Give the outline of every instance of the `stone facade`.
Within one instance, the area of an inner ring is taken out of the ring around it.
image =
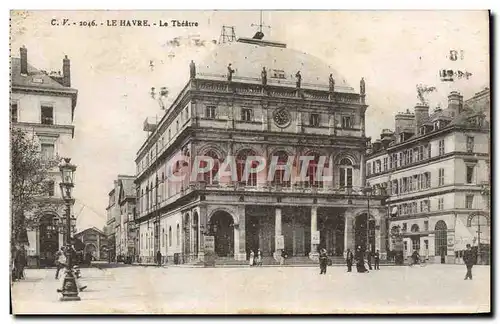
[[[137,172],[136,176],[140,259],[152,261],[157,251],[177,262],[195,262],[205,255],[204,237],[214,237],[214,252],[218,257],[245,261],[250,252],[260,249],[264,257],[279,258],[283,250],[291,257],[317,258],[318,247],[324,247],[333,255],[341,257],[346,249],[359,245],[366,248],[366,236],[370,237],[369,249],[378,250],[385,256],[385,218],[387,213],[380,195],[363,195],[366,140],[365,133],[365,93],[357,94],[336,71],[313,57],[287,49],[284,44],[242,39],[234,43],[221,45],[208,60],[197,65],[195,73],[158,123],[138,152],[136,160]],[[290,160],[290,179],[270,167],[273,157],[282,167]],[[200,157],[210,157],[213,167],[199,173]],[[260,170],[253,173],[245,173],[245,162],[254,157],[262,158],[249,166]],[[269,53],[279,52],[280,62],[272,64]],[[329,70],[339,82],[337,88],[328,81]],[[259,79],[264,66],[269,74],[265,83]],[[225,73],[225,66],[232,61],[231,79]],[[307,170],[304,178],[298,179],[301,170]],[[300,81],[296,79],[298,67],[302,73]],[[229,57],[221,69],[223,57]],[[321,179],[320,173],[330,177]],[[229,171],[225,176],[219,171]]]

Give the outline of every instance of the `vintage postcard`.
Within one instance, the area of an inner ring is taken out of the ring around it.
[[[14,10],[10,12],[10,122],[11,202],[10,273],[12,313],[18,314],[344,314],[491,313],[490,146],[490,12],[484,11],[63,11]]]

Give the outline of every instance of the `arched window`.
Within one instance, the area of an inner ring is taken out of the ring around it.
[[[252,150],[248,149],[239,152],[236,159],[237,169],[237,177],[239,182],[244,184],[248,186],[257,186],[257,173],[249,173],[247,179],[244,178],[245,174],[245,169],[246,165],[247,157],[252,156],[256,156],[256,153]],[[252,161],[251,167],[255,169],[258,165],[258,161]]]
[[[203,174],[203,180],[208,184],[214,184],[218,182],[216,178],[216,176],[218,172],[220,164],[220,159],[216,152],[215,153],[212,149],[204,154],[207,157],[209,157],[213,160],[213,164],[211,170],[209,170]],[[204,168],[208,166],[208,162],[202,160],[200,163],[200,168]]]
[[[180,244],[180,226],[181,225],[177,224],[176,231],[176,245],[179,246]]]
[[[445,222],[441,220],[436,223],[435,228],[435,255],[437,256],[446,255],[447,253],[447,226]]]
[[[172,245],[172,230],[171,226],[169,226],[168,235],[168,243],[170,248]]]
[[[306,174],[306,186],[313,187],[323,187],[323,182],[318,177],[317,171],[319,166],[319,162],[320,156],[318,153],[310,153],[306,156],[312,156],[315,158],[312,160],[308,161],[308,166]],[[325,163],[324,168],[328,168],[328,161],[325,161]]]
[[[283,151],[277,151],[274,156],[278,157],[277,158],[277,163],[273,179],[273,184],[281,185],[282,186],[286,187],[290,187],[291,183],[290,181],[291,173],[291,165],[286,179],[284,178],[286,171],[288,160],[288,156],[287,152]],[[272,157],[271,160],[272,161],[274,157]]]
[[[419,226],[417,224],[413,224],[411,227],[411,232],[415,233],[419,232]]]
[[[352,182],[353,174],[353,165],[351,160],[346,158],[342,158],[339,163],[339,184],[341,188],[347,188],[352,187],[353,181]]]

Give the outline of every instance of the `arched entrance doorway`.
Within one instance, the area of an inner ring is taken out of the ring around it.
[[[334,256],[342,256],[344,251],[344,241],[345,219],[343,216],[329,216],[318,219],[318,227],[320,231],[320,247],[325,248],[328,254]]]
[[[356,217],[355,224],[355,247],[360,246],[362,250],[367,251],[375,252],[375,219],[371,216],[368,222],[368,213],[364,213]]]
[[[234,256],[234,222],[232,216],[228,213],[224,211],[218,211],[211,217],[209,226],[211,235],[213,235],[215,240],[215,252],[217,256],[222,257],[229,257]]]
[[[39,225],[39,241],[40,263],[40,267],[46,267],[53,266],[55,261],[55,254],[59,248],[59,234],[57,224],[58,215],[50,214],[45,214],[40,218]]]
[[[199,220],[198,213],[194,211],[193,216],[193,251],[195,256],[197,256],[199,251]]]
[[[435,255],[440,257],[440,262],[442,263],[446,263],[447,247],[447,226],[445,222],[441,220],[436,223],[435,228]]]

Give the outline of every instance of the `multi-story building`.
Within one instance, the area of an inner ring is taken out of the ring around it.
[[[367,180],[375,191],[384,191],[389,194],[388,203],[390,214],[390,231],[393,235],[390,244],[392,249],[397,249],[396,238],[402,238],[402,248],[405,256],[411,255],[415,249],[435,263],[451,263],[460,262],[466,244],[480,246],[481,259],[487,262],[489,253],[489,199],[490,123],[489,118],[490,100],[489,89],[487,88],[465,102],[461,94],[455,91],[451,92],[448,97],[448,105],[446,109],[437,108],[430,114],[428,106],[423,104],[415,105],[414,112],[398,113],[395,117],[395,131],[383,130],[380,137],[372,144],[367,156]]]
[[[33,135],[35,140],[39,143],[42,157],[46,159],[59,159],[59,157],[71,157],[70,147],[74,134],[73,120],[77,101],[77,90],[71,88],[70,61],[66,55],[62,62],[62,72],[51,72],[41,71],[29,64],[28,59],[28,50],[23,46],[20,50],[20,58],[11,58],[11,82],[10,115],[12,127],[20,128]],[[60,175],[59,168],[55,167],[49,171],[50,180],[47,184],[47,191],[45,195],[36,198],[40,208],[34,211],[33,217],[34,223],[28,224],[28,262],[30,266],[52,266],[54,261],[54,254],[64,243],[64,236],[58,230],[55,220],[64,218],[64,202],[59,192]]]
[[[122,259],[127,256],[133,256],[136,252],[136,228],[134,219],[135,211],[135,193],[134,176],[122,175],[118,175],[114,183],[114,188],[109,192],[108,197],[106,232],[108,240],[110,253],[108,253],[110,260]]]
[[[136,180],[140,255],[143,262],[152,261],[157,251],[178,262],[194,262],[204,255],[204,237],[214,237],[214,253],[220,258],[245,260],[250,252],[260,249],[267,262],[274,262],[284,251],[290,257],[307,260],[316,257],[320,245],[340,258],[347,248],[353,249],[357,245],[365,247],[369,235],[369,249],[379,249],[385,256],[385,220],[387,213],[379,195],[366,196],[362,194],[364,175],[366,142],[365,131],[365,80],[360,81],[359,94],[333,68],[313,56],[286,48],[286,44],[258,39],[241,38],[237,41],[220,45],[204,62],[189,65],[190,79],[157,123],[144,123],[149,134],[136,156],[137,173]],[[229,176],[220,174],[226,168],[232,170]],[[329,173],[330,179],[320,177]],[[200,157],[209,158],[204,163]],[[252,157],[262,157],[258,162]],[[271,167],[273,159],[277,168]],[[301,173],[306,176],[296,178]]]

